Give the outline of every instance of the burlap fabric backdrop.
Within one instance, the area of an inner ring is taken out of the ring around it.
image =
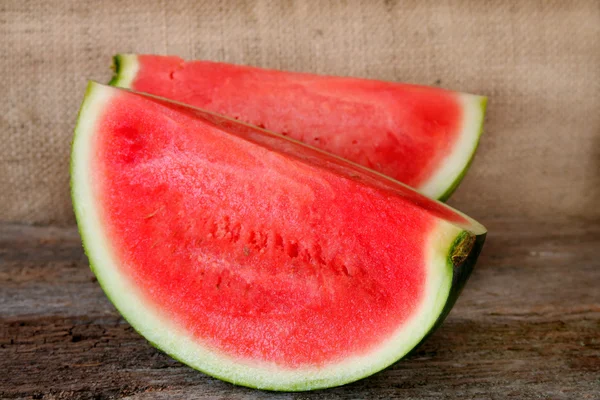
[[[419,1],[277,1],[271,0],[237,1],[81,1],[1,0],[0,11],[0,221],[69,224],[74,223],[69,194],[69,148],[77,112],[88,79],[109,81],[111,57],[116,52],[175,54],[191,59],[201,58],[276,68],[413,82],[488,95],[490,99],[485,135],[473,167],[451,203],[483,221],[494,216],[539,219],[550,217],[600,218],[600,1]]]

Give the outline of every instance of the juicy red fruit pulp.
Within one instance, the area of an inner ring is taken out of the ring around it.
[[[91,172],[106,229],[123,273],[154,307],[204,345],[230,356],[250,360],[274,362],[283,367],[318,366],[365,353],[388,337],[414,313],[424,297],[428,241],[436,224],[435,213],[444,216],[452,213],[434,202],[429,211],[415,205],[421,197],[404,188],[406,199],[415,196],[414,203],[392,193],[385,188],[363,184],[369,175],[350,177],[321,168],[318,161],[303,162],[299,159],[319,156],[304,148],[311,156],[292,156],[255,143],[261,140],[283,148],[297,146],[283,139],[212,116],[178,108],[127,91],[114,94],[97,126]]]
[[[157,95],[229,116],[291,137],[387,175],[416,188],[420,187],[440,168],[445,157],[451,153],[460,133],[463,120],[462,106],[456,93],[437,88],[361,79],[325,76],[261,69],[251,67],[205,61],[185,62],[177,57],[143,55],[138,57],[140,69],[131,85],[132,89]]]

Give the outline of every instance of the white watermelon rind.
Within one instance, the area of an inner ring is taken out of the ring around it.
[[[113,77],[108,85],[124,88],[131,88],[131,86],[136,77],[139,70],[139,64],[137,55],[131,54],[119,54],[113,57],[113,63],[112,67],[114,71]]]
[[[443,319],[451,307],[470,273],[486,233],[479,224],[473,225],[472,233],[441,220],[429,238],[427,283],[423,302],[408,321],[401,326],[388,340],[370,352],[321,368],[286,369],[275,364],[236,359],[207,348],[177,326],[148,301],[120,270],[118,262],[111,247],[110,238],[103,226],[93,187],[93,178],[90,174],[94,151],[93,140],[96,123],[111,98],[118,90],[95,83],[90,83],[79,115],[73,143],[71,163],[71,180],[72,196],[76,217],[90,266],[107,296],[132,327],[156,347],[178,360],[209,375],[239,385],[268,390],[285,391],[301,391],[342,385],[365,377],[384,369],[403,357],[417,346]],[[468,249],[468,256],[455,267],[451,257],[466,238],[474,238],[476,234],[477,242]]]
[[[487,106],[487,97],[458,92],[454,92],[459,98],[463,112],[462,127],[458,139],[454,144],[452,150],[442,162],[442,165],[437,168],[435,173],[415,189],[428,197],[443,201],[448,200],[458,187],[464,178],[474,159],[483,131],[484,118]],[[114,76],[108,85],[124,88],[131,89],[140,67],[137,54],[115,54],[113,61]]]
[[[484,118],[487,106],[487,97],[461,93],[459,95],[462,103],[464,112],[463,121],[463,126],[459,138],[450,154],[443,162],[443,166],[439,168],[437,173],[417,190],[429,197],[437,199],[444,202],[449,199],[459,186],[472,164],[483,133]]]

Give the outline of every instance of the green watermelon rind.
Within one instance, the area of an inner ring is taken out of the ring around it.
[[[480,116],[480,121],[478,124],[478,131],[472,151],[464,167],[452,183],[444,193],[437,198],[439,201],[446,202],[455,192],[466,175],[472,164],[483,133],[484,117],[486,112],[488,99],[487,97],[477,96],[476,103],[479,102]]]
[[[443,161],[446,165],[438,168],[436,172],[429,177],[428,181],[422,184],[417,190],[429,197],[445,202],[449,199],[459,186],[469,169],[474,159],[483,131],[484,118],[487,106],[487,97],[455,92],[460,99],[466,115],[463,122],[463,127],[451,154]],[[137,54],[123,54],[113,56],[113,65],[114,75],[108,85],[129,89],[130,90],[139,70],[139,63]],[[452,155],[458,155],[456,160]]]
[[[434,284],[429,283],[425,290],[434,288],[436,295],[426,297],[424,304],[428,301],[428,310],[420,310],[403,328],[412,324],[420,330],[404,339],[402,348],[389,348],[392,343],[387,343],[376,350],[384,357],[364,357],[374,365],[360,369],[363,364],[356,360],[343,374],[330,373],[328,378],[319,378],[319,371],[296,372],[290,380],[290,374],[273,365],[263,366],[248,366],[246,361],[235,360],[207,349],[178,328],[147,302],[126,277],[120,274],[109,244],[109,237],[103,230],[99,212],[95,206],[86,166],[93,154],[89,141],[97,119],[101,114],[108,87],[90,82],[80,111],[72,147],[71,170],[71,190],[75,213],[85,250],[90,262],[90,267],[107,296],[131,326],[150,342],[155,347],[193,368],[222,380],[244,386],[273,391],[302,391],[337,386],[358,380],[385,369],[416,348],[443,320],[448,313],[472,270],[484,240],[485,232],[480,225],[473,223],[473,233],[443,221],[433,237],[436,247],[430,246],[431,254],[438,261],[427,264],[436,272],[428,275]],[[464,262],[455,267],[451,257],[465,238],[475,237],[477,233],[475,242]],[[439,243],[449,243],[447,250],[440,250]],[[329,367],[336,370],[339,363]]]
[[[130,88],[139,70],[139,65],[136,54],[118,54],[113,57],[113,63],[112,68],[114,72],[112,79],[108,84],[112,86],[124,88]]]
[[[475,235],[475,241],[471,250],[465,260],[458,265],[454,264],[450,255],[447,259],[447,265],[452,271],[452,285],[441,313],[427,334],[422,339],[405,357],[410,357],[443,323],[454,306],[466,284],[475,266],[480,253],[483,247],[486,237],[486,233]],[[471,234],[465,231],[456,237],[448,253],[449,255],[454,254],[459,244]]]

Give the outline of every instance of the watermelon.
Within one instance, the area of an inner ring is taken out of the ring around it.
[[[469,217],[390,178],[287,137],[222,116],[157,97],[90,82],[79,116],[72,148],[71,171],[72,198],[79,228],[91,267],[106,294],[131,325],[153,345],[195,369],[236,384],[271,390],[306,390],[341,385],[375,373],[406,355],[440,324],[453,305],[475,263],[485,238],[486,229]]]
[[[180,58],[148,55],[116,55],[115,60],[116,73],[111,84],[168,98],[221,114],[286,135],[387,175],[413,187],[427,196],[442,200],[448,199],[462,179],[472,160],[481,134],[486,101],[485,97],[449,91],[438,88],[361,79],[279,71],[207,61],[186,62]]]

